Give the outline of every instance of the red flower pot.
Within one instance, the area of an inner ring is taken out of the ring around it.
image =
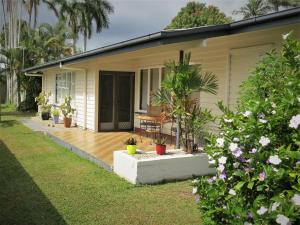
[[[156,144],[156,153],[159,155],[164,155],[166,152],[166,145]]]
[[[73,118],[64,117],[64,125],[66,128],[70,128],[71,127],[72,119]]]

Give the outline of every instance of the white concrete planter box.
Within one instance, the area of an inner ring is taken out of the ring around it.
[[[207,154],[203,153],[185,154],[184,152],[177,150],[168,150],[166,155],[159,156],[154,152],[146,152],[138,151],[138,154],[132,155],[127,154],[127,151],[114,151],[113,170],[117,174],[121,177],[134,184],[149,184],[158,183],[163,181],[174,180],[181,180],[191,178],[194,176],[198,176],[202,175],[213,174],[216,172],[215,168],[209,168],[208,159]]]

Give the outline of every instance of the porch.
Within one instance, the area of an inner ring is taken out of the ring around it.
[[[152,139],[148,137],[142,136],[141,139],[139,133],[123,131],[109,132],[95,132],[88,130],[84,130],[78,127],[64,128],[62,124],[56,124],[54,128],[51,120],[47,121],[43,121],[38,117],[31,117],[33,118],[23,120],[24,125],[35,131],[42,132],[47,135],[51,137],[54,141],[67,148],[74,152],[82,157],[94,162],[99,165],[109,170],[111,170],[113,166],[113,152],[117,150],[127,149],[124,143],[128,138],[132,137],[136,138],[137,142],[137,149],[145,151],[155,151],[155,145]],[[175,147],[169,144],[168,143],[167,150]]]

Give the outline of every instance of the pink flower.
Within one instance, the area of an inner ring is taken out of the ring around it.
[[[266,175],[264,171],[259,174],[259,179],[260,181],[264,181],[265,177],[265,175]]]

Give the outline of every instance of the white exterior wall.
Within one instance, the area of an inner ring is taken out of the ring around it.
[[[300,25],[291,25],[286,27],[262,31],[246,33],[235,35],[208,39],[206,45],[198,46],[197,47],[187,44],[185,48],[181,46],[176,48],[167,46],[160,47],[155,50],[140,50],[140,52],[128,53],[121,55],[110,56],[110,58],[102,58],[81,64],[87,69],[86,91],[86,128],[94,131],[98,131],[98,104],[99,82],[99,70],[131,71],[135,73],[135,89],[134,112],[139,111],[140,73],[140,69],[163,67],[164,63],[170,60],[179,60],[179,50],[183,50],[192,54],[191,62],[194,64],[201,64],[202,70],[208,72],[212,72],[217,76],[219,87],[217,95],[206,93],[199,94],[199,100],[200,106],[211,110],[213,114],[219,115],[220,111],[215,103],[222,101],[227,105],[234,105],[234,101],[238,98],[239,84],[248,77],[250,73],[248,68],[252,69],[259,57],[259,55],[271,46],[275,48],[279,48],[282,41],[282,34],[285,34],[292,30],[295,37],[300,39]],[[76,94],[75,103],[77,111],[77,121],[78,125],[83,127],[85,122],[85,113],[84,104],[85,100],[84,91],[84,70],[79,71],[75,71],[76,75]],[[49,70],[44,72],[43,87],[46,91],[51,91],[53,94],[51,100],[54,103],[55,91],[55,75],[59,70]],[[134,126],[139,128],[139,121],[135,114]],[[210,129],[217,130],[216,124],[211,124]],[[170,133],[170,129],[167,125],[165,133]]]

